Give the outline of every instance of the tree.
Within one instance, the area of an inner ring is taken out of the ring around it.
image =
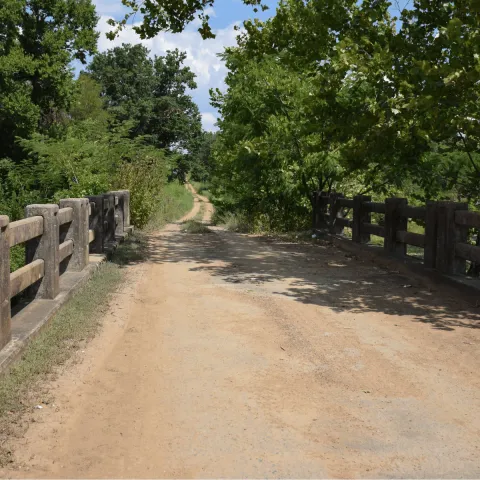
[[[178,151],[189,150],[192,141],[201,134],[201,121],[198,108],[186,90],[196,88],[195,76],[188,67],[182,66],[187,54],[176,50],[169,52],[163,57],[155,56],[150,59],[148,49],[141,45],[126,44],[95,56],[87,71],[101,86],[108,110],[120,121],[133,120],[132,136],[147,136],[150,143],[158,147]]]
[[[182,32],[187,24],[191,22],[198,15],[202,23],[201,27],[198,30],[204,39],[215,37],[209,24],[209,17],[205,10],[214,5],[214,0],[165,0],[160,2],[136,0],[122,0],[122,4],[130,10],[120,22],[113,20],[109,20],[109,24],[116,27],[114,31],[107,33],[107,37],[113,40],[118,32],[125,26],[129,18],[136,15],[138,13],[142,15],[140,25],[134,25],[134,30],[142,39],[151,38],[161,31],[170,31],[174,33]],[[265,11],[266,7],[261,0],[243,0],[243,3],[255,6],[255,11],[257,11],[256,5]]]
[[[85,62],[87,55],[95,53],[98,34],[94,31],[97,21],[94,7],[90,0],[6,0],[0,3],[0,104],[0,126],[2,133],[2,143],[0,147],[0,157],[7,156],[14,158],[21,156],[21,150],[15,146],[15,138],[28,136],[38,129],[45,132],[60,119],[69,108],[74,96],[74,77],[69,63],[75,59]]]
[[[189,157],[189,166],[188,168],[191,173],[193,181],[208,182],[214,169],[213,152],[214,145],[217,139],[217,135],[216,132],[202,132],[195,144],[192,153]]]
[[[365,0],[359,3],[348,0],[282,0],[275,16],[265,22],[248,21],[236,47],[227,49],[224,55],[228,69],[226,94],[212,92],[212,104],[218,107],[222,116],[216,156],[218,180],[243,209],[288,223],[296,214],[291,206],[303,207],[312,189],[355,189],[347,193],[397,193],[407,187],[418,197],[473,199],[478,193],[480,138],[480,54],[478,0],[447,2],[418,0],[402,11],[399,20],[390,15],[390,2],[383,0]],[[448,178],[438,181],[445,174]]]

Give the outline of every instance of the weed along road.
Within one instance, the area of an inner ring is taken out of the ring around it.
[[[173,224],[149,238],[148,261],[127,266],[129,279],[116,295],[103,321],[102,331],[48,387],[54,399],[42,409],[32,410],[29,429],[9,442],[16,462],[1,474],[6,477],[53,478],[217,478],[306,478],[345,477],[480,478],[480,347],[480,310],[416,284],[395,272],[385,271],[328,245],[304,245],[234,233],[212,226],[209,233],[194,234],[182,230],[180,224]],[[213,211],[206,198],[197,196],[194,210],[188,218],[202,218],[207,223]]]

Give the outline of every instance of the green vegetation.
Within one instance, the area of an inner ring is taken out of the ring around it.
[[[171,182],[184,183],[187,173],[193,171],[199,180],[203,176],[210,157],[211,134],[203,132],[198,108],[187,91],[196,88],[195,75],[184,64],[186,54],[177,50],[151,58],[147,49],[140,45],[123,45],[100,54],[96,52],[97,33],[95,29],[98,18],[91,0],[53,0],[46,2],[35,0],[8,0],[0,4],[0,126],[3,135],[0,150],[0,213],[9,215],[12,221],[22,218],[26,204],[57,202],[60,198],[85,196],[119,188],[131,190],[131,220],[136,227],[145,227],[153,215],[165,215],[155,210],[169,200],[165,197],[180,190],[168,187]],[[75,80],[70,64],[74,59],[86,64],[86,70]],[[13,264],[18,265],[23,252],[18,248],[13,251]]]
[[[220,110],[219,132],[214,147],[211,189],[220,215],[230,212],[247,218],[252,228],[264,231],[304,230],[310,225],[311,193],[316,190],[338,191],[350,196],[361,193],[370,194],[379,201],[388,196],[406,196],[411,204],[423,203],[428,199],[466,200],[475,209],[480,186],[480,20],[475,1],[449,2],[416,1],[393,17],[394,9],[389,1],[337,0],[325,3],[318,0],[282,0],[273,18],[265,22],[247,21],[235,47],[227,48],[223,54],[228,70],[226,92],[211,91],[212,104]]]
[[[111,39],[115,37],[119,30],[123,28],[131,17],[137,19],[137,13],[141,13],[140,22],[134,24],[134,31],[139,34],[141,38],[150,38],[162,31],[169,31],[177,33],[183,31],[184,27],[195,19],[197,15],[201,22],[201,25],[198,30],[201,35],[204,39],[215,37],[209,24],[209,16],[205,9],[214,5],[215,0],[172,0],[157,2],[146,2],[139,0],[120,0],[124,6],[128,7],[129,11],[121,21],[109,20],[109,24],[115,27],[107,36]],[[266,5],[260,0],[243,0],[243,3],[254,6],[254,11],[267,9]]]
[[[164,195],[160,203],[155,210],[155,212],[144,229],[147,232],[155,231],[162,227],[166,224],[180,218],[186,213],[190,211],[193,207],[193,195],[184,186],[174,182],[175,183],[169,183],[165,188]]]
[[[210,201],[212,198],[212,194],[210,190],[210,184],[192,180],[190,183],[198,194],[207,197]]]
[[[200,222],[196,220],[188,220],[182,225],[181,230],[182,232],[190,234],[200,234],[211,233],[211,231],[207,226]]]
[[[249,221],[246,215],[238,212],[236,213],[227,211],[223,213],[218,213],[216,210],[213,219],[213,223],[216,225],[221,225],[229,231],[240,233],[248,233],[255,230],[253,225]]]

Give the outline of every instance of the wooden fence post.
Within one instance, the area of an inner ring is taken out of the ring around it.
[[[408,225],[408,218],[401,215],[401,208],[408,205],[408,200],[404,198],[393,197],[385,199],[385,223],[384,227],[385,231],[384,244],[384,250],[389,254],[399,257],[405,256],[407,252],[407,246],[405,243],[397,241],[397,231],[407,231]]]
[[[0,349],[10,342],[11,338],[11,318],[10,295],[10,250],[9,227],[9,217],[4,215],[0,215]]]
[[[25,210],[26,217],[39,216],[43,216],[43,234],[39,237],[33,239],[26,242],[26,264],[31,263],[33,260],[40,259],[44,260],[44,277],[36,284],[32,285],[29,290],[35,298],[53,299],[59,294],[59,234],[58,213],[59,207],[55,204],[38,204],[27,206]]]
[[[363,202],[371,201],[371,196],[363,195],[358,195],[353,198],[353,211],[352,234],[352,241],[359,243],[368,243],[370,240],[370,234],[362,232],[362,223],[371,223],[371,214],[363,208]]]
[[[344,227],[336,223],[336,218],[343,218],[343,214],[338,200],[341,198],[344,198],[344,195],[340,193],[332,193],[330,196],[330,223],[329,227],[332,234],[342,234],[344,230]]]
[[[424,262],[424,266],[432,269],[436,267],[438,225],[437,202],[427,201],[426,207],[425,230]]]
[[[73,219],[68,228],[65,240],[73,240],[74,246],[73,252],[68,264],[67,270],[72,271],[81,271],[89,264],[89,200],[86,198],[80,198],[76,199],[64,199],[60,200],[60,208],[64,208],[69,207],[73,209]]]
[[[328,227],[328,225],[325,217],[327,212],[328,202],[328,197],[326,192],[315,192],[313,199],[314,203],[313,226],[314,229],[324,229]]]
[[[447,201],[442,201],[437,203],[437,240],[436,267],[441,273],[448,274],[465,273],[466,267],[466,261],[455,256],[455,244],[458,242],[467,242],[467,237],[468,229],[455,224],[455,212],[458,210],[468,210],[468,203],[459,203]]]

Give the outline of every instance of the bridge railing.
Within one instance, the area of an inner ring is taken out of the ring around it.
[[[12,316],[11,309],[11,300],[23,291],[30,300],[43,299],[54,300],[60,292],[62,274],[69,272],[80,272],[88,266],[90,253],[102,254],[114,248],[133,228],[130,224],[130,191],[122,190],[86,198],[74,198],[60,200],[59,204],[46,204],[28,205],[25,210],[25,218],[11,223],[8,216],[0,215],[0,349],[8,344],[12,338],[11,327]],[[18,244],[25,244],[25,265],[11,273],[10,249]]]
[[[371,241],[371,235],[383,238],[383,248],[385,253],[400,258],[407,258],[407,246],[413,246],[423,250],[422,260],[425,267],[437,270],[445,274],[466,274],[467,261],[480,264],[480,247],[469,242],[469,229],[480,229],[480,213],[468,211],[468,204],[448,201],[430,202],[422,206],[410,206],[405,198],[388,198],[383,202],[372,202],[370,196],[362,195],[349,199],[338,193],[314,192],[312,197],[313,213],[313,229],[326,230],[333,234],[343,235],[346,227],[351,229],[351,241],[365,245]],[[424,233],[411,232],[409,226],[411,221],[424,226]],[[376,222],[372,220],[374,214]]]

